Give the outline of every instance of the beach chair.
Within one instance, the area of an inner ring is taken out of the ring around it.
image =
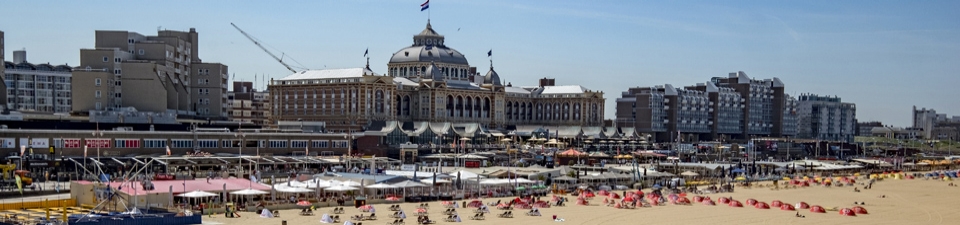
[[[425,218],[422,220],[418,220],[418,224],[422,225],[427,224],[435,224],[436,222],[437,221],[429,220],[429,218]]]
[[[272,212],[275,218],[276,217],[280,217],[279,211],[277,210],[276,210],[272,211]]]
[[[377,220],[377,218],[375,214],[376,213],[372,213],[368,216],[364,217],[364,220]]]
[[[507,211],[503,213],[498,215],[498,217],[505,218],[513,218],[513,216],[512,211]]]
[[[478,213],[480,214],[476,214],[470,218],[473,220],[483,220],[484,218],[482,213]]]
[[[334,223],[339,223],[340,221],[339,215],[336,215],[332,217]]]
[[[399,220],[395,220],[392,222],[388,223],[388,225],[399,225]]]
[[[445,222],[455,222],[455,220],[456,220],[454,215],[451,215],[444,219]]]

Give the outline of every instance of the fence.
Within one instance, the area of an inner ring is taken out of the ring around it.
[[[0,210],[30,209],[39,208],[62,207],[72,207],[77,206],[76,200],[72,199],[67,199],[63,200],[52,200],[46,201],[24,202],[17,202],[0,204]]]
[[[201,215],[175,217],[171,215],[164,215],[162,216],[145,216],[132,218],[128,217],[121,219],[102,218],[95,221],[88,221],[80,222],[72,221],[68,224],[75,225],[178,225],[201,224]]]

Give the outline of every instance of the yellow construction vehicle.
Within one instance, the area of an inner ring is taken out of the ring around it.
[[[32,184],[32,178],[30,175],[30,171],[24,170],[16,170],[17,166],[14,164],[4,164],[0,165],[0,169],[3,173],[3,180],[9,180],[13,178],[12,176],[16,176],[20,177],[22,185],[27,186]]]

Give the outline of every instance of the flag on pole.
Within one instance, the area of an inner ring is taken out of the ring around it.
[[[491,57],[492,55],[492,49],[488,51],[488,57]]]
[[[364,55],[365,58],[368,54],[369,49],[366,49]]]
[[[85,145],[84,148],[84,158],[87,158],[88,156],[88,146]]]
[[[424,11],[428,9],[429,7],[429,0],[425,1],[425,2],[421,4],[421,11]]]
[[[20,156],[23,157],[25,153],[26,147],[26,145],[21,145],[21,147]]]
[[[309,156],[309,147],[305,147],[305,155],[308,156]]]
[[[170,154],[171,156],[172,154],[171,150],[169,146],[166,146],[166,153],[169,157]]]
[[[22,185],[23,187],[22,181],[20,176],[15,174],[15,181],[18,189],[21,194],[23,194],[23,190]]]

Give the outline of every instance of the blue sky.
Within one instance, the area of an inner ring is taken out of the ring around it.
[[[464,53],[472,65],[485,74],[489,65],[486,52],[493,48],[495,68],[503,79],[516,85],[534,85],[539,77],[555,77],[558,84],[578,84],[607,93],[606,118],[613,118],[613,101],[628,87],[670,83],[678,87],[702,82],[731,72],[742,71],[755,78],[780,77],[790,94],[812,93],[838,96],[858,106],[857,118],[862,121],[877,120],[899,126],[909,126],[911,105],[937,109],[941,114],[960,115],[960,13],[960,1],[737,1],[733,3],[714,1],[488,1],[432,0],[430,12],[434,29],[446,36],[446,44]],[[29,62],[79,65],[79,49],[94,47],[94,30],[127,30],[154,36],[156,29],[187,30],[193,26],[200,34],[199,56],[205,61],[226,63],[239,80],[253,80],[255,74],[265,74],[277,79],[290,73],[230,26],[231,21],[269,45],[270,50],[289,55],[310,69],[359,67],[364,65],[363,51],[369,47],[371,68],[382,74],[392,53],[412,43],[412,36],[424,28],[428,13],[419,11],[420,0],[381,1],[361,0],[357,1],[253,1],[238,3],[229,1],[3,1],[4,15],[0,27],[6,34],[6,55],[17,49],[27,48]]]

